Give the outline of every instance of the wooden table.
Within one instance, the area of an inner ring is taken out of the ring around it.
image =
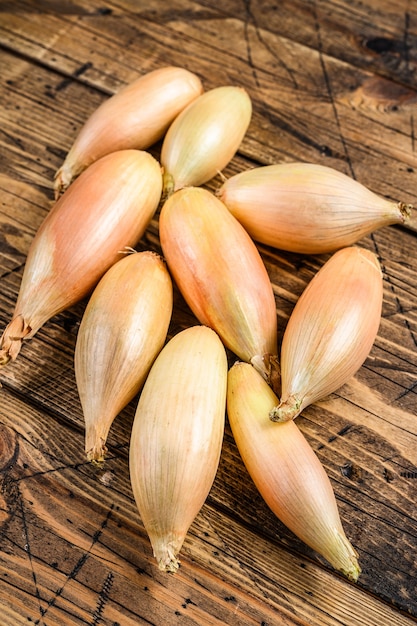
[[[360,555],[362,576],[352,584],[304,545],[274,517],[257,492],[242,463],[227,423],[221,460],[215,483],[185,542],[177,575],[159,572],[133,499],[128,472],[128,445],[136,399],[115,420],[109,437],[109,455],[104,467],[95,468],[85,460],[83,418],[74,379],[73,356],[76,337],[85,302],[52,318],[22,350],[20,357],[0,372],[0,624],[6,626],[25,624],[108,626],[142,624],[168,625],[407,626],[417,620],[417,260],[415,231],[390,225],[361,240],[360,245],[377,252],[385,275],[382,324],[370,356],[354,378],[336,393],[304,411],[298,422],[331,478],[345,531]],[[354,177],[381,196],[416,203],[417,45],[417,3],[412,0],[281,0],[276,2],[223,0],[87,0],[8,0],[0,2],[1,98],[0,320],[3,329],[12,315],[28,247],[53,201],[53,176],[88,115],[112,93],[145,72],[173,63],[198,73],[206,89],[226,84],[243,85],[253,99],[253,119],[238,154],[223,172],[226,177],[253,166],[298,160],[326,164]],[[297,297],[328,256],[302,256],[259,246],[275,291],[280,339]],[[177,293],[169,336],[196,322]],[[154,219],[138,247],[159,250],[157,223]],[[214,190],[220,185],[220,177],[206,186]],[[158,157],[160,145],[150,151]]]

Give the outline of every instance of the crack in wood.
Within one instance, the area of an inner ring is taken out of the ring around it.
[[[45,609],[40,606],[40,611],[43,618],[50,608],[54,606],[59,598],[63,593],[66,586],[71,580],[75,578],[87,561],[94,546],[99,540],[101,536],[108,524],[113,512],[114,504],[112,504],[109,509],[105,518],[101,524],[99,529],[93,534],[92,541],[89,548],[81,556],[69,574],[61,587],[57,589],[53,597],[49,600]],[[35,588],[36,598],[40,597],[35,578]],[[30,553],[29,548],[29,539],[28,542],[28,553]],[[35,624],[39,624],[40,622],[36,620]],[[33,564],[32,569],[33,571]]]
[[[101,622],[105,606],[108,600],[111,588],[113,584],[114,576],[112,572],[109,572],[105,580],[104,581],[103,586],[99,594],[97,605],[93,615],[93,621],[91,626],[97,626]]]
[[[352,161],[350,157],[345,138],[343,133],[339,116],[334,98],[330,80],[323,57],[323,49],[320,24],[318,19],[316,2],[313,3],[314,24],[317,40],[317,50],[318,54],[323,77],[326,87],[337,128],[338,129],[339,137],[345,156],[346,162],[349,168],[352,178],[356,179]]]
[[[243,0],[246,16],[244,20],[244,29],[246,46],[249,66],[252,70],[252,74],[254,78],[257,88],[261,87],[252,55],[252,48],[249,37],[249,25],[251,24],[254,28],[257,39],[285,71],[287,73],[294,88],[298,90],[298,84],[293,73],[284,61],[279,57],[268,43],[263,36],[251,7],[251,0]]]
[[[78,68],[74,70],[72,74],[60,81],[55,88],[55,92],[61,91],[72,83],[75,78],[78,78],[87,71],[93,67],[93,64],[90,62],[86,62]]]

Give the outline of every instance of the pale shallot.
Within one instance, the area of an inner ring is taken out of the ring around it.
[[[356,581],[361,571],[357,559],[357,553],[344,533],[334,492],[329,478],[316,454],[294,421],[276,424],[269,419],[268,414],[277,402],[277,397],[266,382],[252,366],[238,361],[229,369],[227,395],[227,414],[236,444],[246,467],[260,494],[279,520],[300,539],[324,558],[336,569],[344,573],[349,579]]]
[[[407,223],[411,214],[411,206],[402,202],[394,202],[376,194],[354,179],[332,168],[317,164],[295,162],[256,167],[233,176],[226,180],[217,192],[218,196],[256,241],[284,250],[298,253],[315,254],[330,252],[353,244],[371,232],[386,225]]]
[[[172,282],[164,262],[160,256],[150,250],[130,254],[117,262],[106,272],[94,290],[85,309],[77,336],[75,351],[75,374],[85,422],[85,449],[88,459],[97,462],[104,461],[108,433],[115,418],[140,390],[154,360],[164,345],[171,317],[173,303]]]
[[[141,519],[149,536],[159,569],[175,573],[180,565],[178,556],[189,528],[203,505],[215,479],[223,440],[226,404],[227,360],[223,345],[215,332],[205,326],[193,326],[176,334],[165,346],[155,360],[142,390],[133,423],[130,445],[130,475],[132,488]]]

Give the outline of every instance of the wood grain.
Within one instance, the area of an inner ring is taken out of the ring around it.
[[[417,523],[414,515],[417,492],[417,269],[416,238],[412,228],[384,227],[358,243],[377,253],[384,273],[384,298],[381,324],[373,349],[357,375],[339,391],[304,411],[298,423],[330,476],[346,532],[359,554],[363,572],[356,586],[346,581],[296,538],[273,515],[258,494],[240,458],[227,423],[220,466],[212,489],[184,544],[181,569],[173,578],[158,571],[132,496],[127,467],[129,439],[136,399],[116,418],[109,437],[109,459],[101,470],[87,464],[83,455],[83,419],[73,372],[73,351],[85,301],[54,317],[24,346],[18,359],[0,372],[0,605],[5,626],[20,624],[170,624],[262,624],[347,626],[404,625],[417,622]],[[96,0],[0,2],[0,60],[3,71],[0,86],[0,319],[2,329],[11,318],[30,241],[51,207],[53,178],[80,127],[99,103],[140,74],[163,65],[178,64],[198,73],[207,89],[226,83],[245,86],[253,100],[254,116],[239,152],[223,172],[225,176],[262,164],[299,160],[327,164],[352,176],[383,196],[417,204],[415,134],[416,7],[413,2],[341,1],[225,2],[178,0],[172,2],[112,0],[103,5]],[[258,245],[275,292],[280,340],[298,296],[329,255],[303,257]],[[197,322],[176,289],[174,311],[169,336]],[[137,248],[160,250],[157,215]],[[222,182],[219,176],[206,186],[214,191]],[[160,144],[150,150],[158,158]]]

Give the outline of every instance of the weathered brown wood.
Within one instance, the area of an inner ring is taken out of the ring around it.
[[[321,51],[256,27],[238,10],[232,19],[216,12],[198,11],[199,5],[181,1],[175,10],[159,3],[154,11],[122,14],[117,8],[105,16],[95,13],[91,4],[86,5],[79,1],[71,13],[57,15],[19,12],[4,16],[2,34],[8,46],[22,54],[36,54],[38,61],[72,75],[70,80],[58,76],[44,88],[50,99],[58,99],[68,111],[62,122],[59,148],[66,150],[77,129],[96,105],[94,100],[84,115],[77,120],[75,116],[85,101],[77,92],[70,107],[64,101],[83,81],[110,92],[139,74],[137,59],[144,59],[141,66],[142,73],[167,60],[186,66],[200,74],[207,88],[223,83],[237,82],[247,88],[255,104],[254,119],[242,146],[242,152],[258,162],[269,163],[279,160],[311,160],[331,165],[348,173],[381,194],[408,202],[412,201],[416,166],[412,108],[395,89],[395,82],[388,82],[392,101],[386,111],[372,95],[368,100],[357,99],[356,91],[369,81],[371,75]],[[117,46],[120,40],[126,41],[121,69]],[[192,15],[195,19],[181,20],[181,15]],[[186,42],[189,54],[185,55],[182,42]],[[82,42],[74,49],[73,40]]]
[[[110,458],[104,470],[96,470],[85,461],[82,451],[82,436],[47,414],[32,408],[5,390],[2,394],[2,499],[1,570],[0,600],[16,616],[10,624],[39,619],[41,623],[63,624],[94,623],[94,616],[103,618],[104,623],[172,623],[209,624],[278,624],[300,626],[306,623],[333,625],[339,620],[349,620],[349,614],[354,608],[356,621],[342,623],[372,623],[368,612],[383,626],[390,626],[393,619],[404,626],[411,621],[353,585],[310,562],[288,552],[276,542],[268,541],[208,502],[193,525],[184,547],[181,568],[174,578],[158,572],[132,498],[125,459],[117,456]],[[333,589],[332,597],[326,592],[330,584]]]
[[[135,406],[133,401],[114,422],[109,439],[110,458],[101,472],[87,465],[83,455],[83,421],[73,373],[73,350],[85,301],[51,319],[23,349],[19,359],[0,372],[0,609],[5,626],[33,621],[42,624],[282,624],[345,625],[408,624],[417,620],[417,525],[414,514],[417,491],[417,363],[417,262],[415,233],[399,227],[386,227],[359,242],[379,254],[384,276],[383,317],[376,342],[363,367],[349,384],[303,413],[298,422],[331,478],[346,531],[359,553],[363,572],[356,586],[347,582],[282,526],[261,500],[242,463],[228,427],[217,477],[208,499],[185,542],[180,571],[174,578],[158,572],[132,497],[127,470],[128,442]],[[347,2],[242,3],[177,0],[173,2],[85,2],[20,1],[0,3],[0,52],[3,80],[0,86],[0,189],[0,331],[11,317],[30,241],[51,206],[53,176],[77,132],[94,108],[122,85],[150,69],[169,64],[180,64],[200,74],[206,88],[232,82],[247,87],[254,104],[253,120],[239,152],[223,173],[227,176],[258,164],[304,159],[330,165],[353,176],[383,196],[417,203],[414,119],[416,100],[412,79],[415,63],[415,7],[413,3]],[[328,256],[302,257],[259,246],[275,291],[280,338],[298,296]],[[196,321],[177,291],[170,336]],[[139,246],[159,250],[157,217]],[[207,185],[215,191],[220,177]],[[160,145],[150,150],[158,157]]]

